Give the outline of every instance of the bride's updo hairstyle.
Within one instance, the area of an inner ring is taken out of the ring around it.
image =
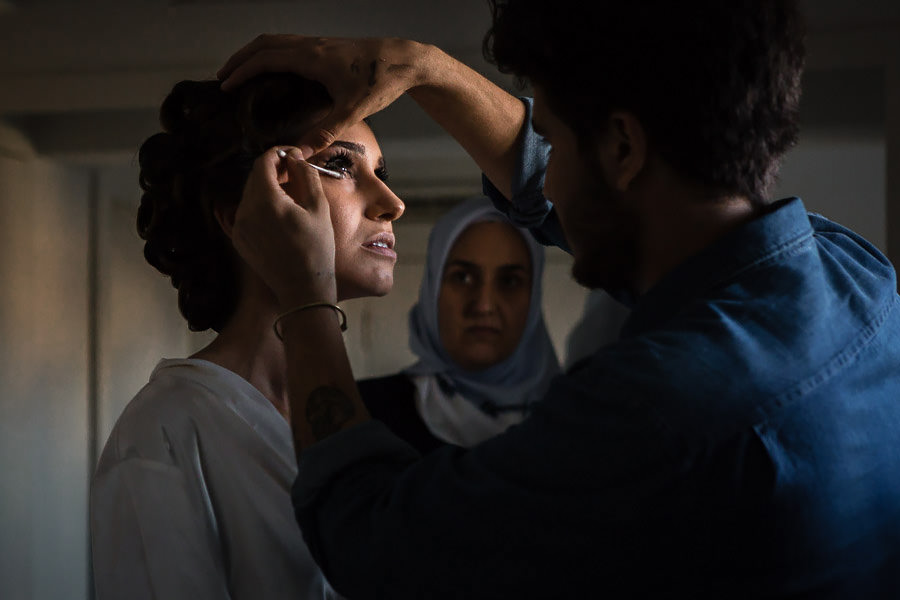
[[[193,331],[221,330],[234,312],[240,291],[235,251],[215,217],[214,210],[237,206],[254,160],[273,145],[294,145],[332,103],[327,91],[319,84],[292,74],[266,74],[257,77],[231,92],[222,92],[218,81],[183,81],[175,85],[161,107],[160,120],[163,131],[148,138],[139,149],[140,185],[143,192],[137,218],[137,231],[145,242],[144,255],[149,264],[169,277],[178,294],[179,309]]]

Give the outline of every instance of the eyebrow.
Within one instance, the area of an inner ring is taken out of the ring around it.
[[[512,264],[501,265],[497,270],[519,271],[517,270],[525,271],[530,270],[524,265],[516,263]]]
[[[341,147],[363,156],[367,155],[366,147],[360,144],[354,142],[339,140],[332,143],[331,145]]]
[[[337,140],[330,145],[344,148],[352,152],[362,156],[367,156],[367,151],[364,145],[353,142],[342,140]],[[384,157],[380,156],[376,164],[376,168],[382,169],[386,168]]]
[[[456,266],[473,269],[481,270],[482,266],[472,262],[459,259],[454,259],[446,263],[445,268],[451,266]],[[509,263],[511,264],[500,265],[496,270],[517,270],[528,271],[528,268],[524,265],[516,263]]]

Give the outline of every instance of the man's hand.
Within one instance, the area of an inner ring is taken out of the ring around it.
[[[246,184],[241,201],[235,214],[231,238],[238,253],[274,292],[283,309],[313,302],[336,302],[336,288],[334,268],[335,245],[329,205],[321,186],[318,173],[306,164],[297,148],[285,149],[289,153],[283,158],[279,157],[276,149],[271,149],[257,159]]]
[[[383,109],[411,88],[418,84],[425,70],[425,45],[411,41],[392,38],[382,39],[345,39],[266,34],[258,37],[234,54],[218,73],[224,90],[230,90],[262,72],[292,72],[323,84],[335,102],[332,112],[309,132],[299,143],[304,159],[322,150],[335,141],[344,129]]]
[[[394,38],[380,39],[338,39],[284,35],[261,35],[234,54],[218,73],[224,90],[232,89],[256,75],[266,72],[292,72],[325,85],[334,102],[331,113],[311,129],[298,144],[304,158],[308,158],[331,144],[345,128],[381,110],[406,93],[437,123],[455,138],[499,190],[508,198],[512,195],[512,179],[526,113],[522,102],[467,66],[432,45]]]

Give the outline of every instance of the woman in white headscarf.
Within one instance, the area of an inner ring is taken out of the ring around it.
[[[532,404],[542,397],[552,377],[559,372],[559,364],[544,323],[541,305],[541,283],[544,259],[543,248],[524,230],[515,227],[485,198],[475,198],[462,203],[439,220],[430,234],[425,271],[417,304],[409,311],[410,346],[419,361],[397,374],[358,382],[360,391],[372,416],[385,422],[394,432],[424,453],[448,443],[469,447],[489,438],[526,418]]]

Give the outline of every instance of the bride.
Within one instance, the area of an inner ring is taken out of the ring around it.
[[[209,345],[189,358],[163,359],[151,374],[149,382],[126,407],[107,441],[91,484],[91,526],[93,566],[98,598],[329,598],[335,595],[311,557],[295,521],[289,493],[297,473],[289,421],[285,352],[278,329],[279,306],[273,293],[234,250],[232,225],[254,161],[265,161],[286,192],[300,180],[289,173],[308,168],[292,145],[331,108],[331,99],[320,85],[293,75],[261,75],[226,94],[216,81],[183,81],[175,86],[161,108],[162,131],[145,140],[139,155],[142,198],[136,221],[148,263],[170,278],[178,293],[178,306],[192,331],[213,329],[219,334]],[[389,190],[382,152],[369,126],[361,120],[307,162],[331,173],[306,177],[327,199],[334,239],[332,276],[337,299],[385,295],[392,287],[395,258],[392,222],[404,212],[403,202]],[[305,312],[340,312],[332,303],[298,308]],[[304,257],[285,253],[283,261],[304,261]]]

